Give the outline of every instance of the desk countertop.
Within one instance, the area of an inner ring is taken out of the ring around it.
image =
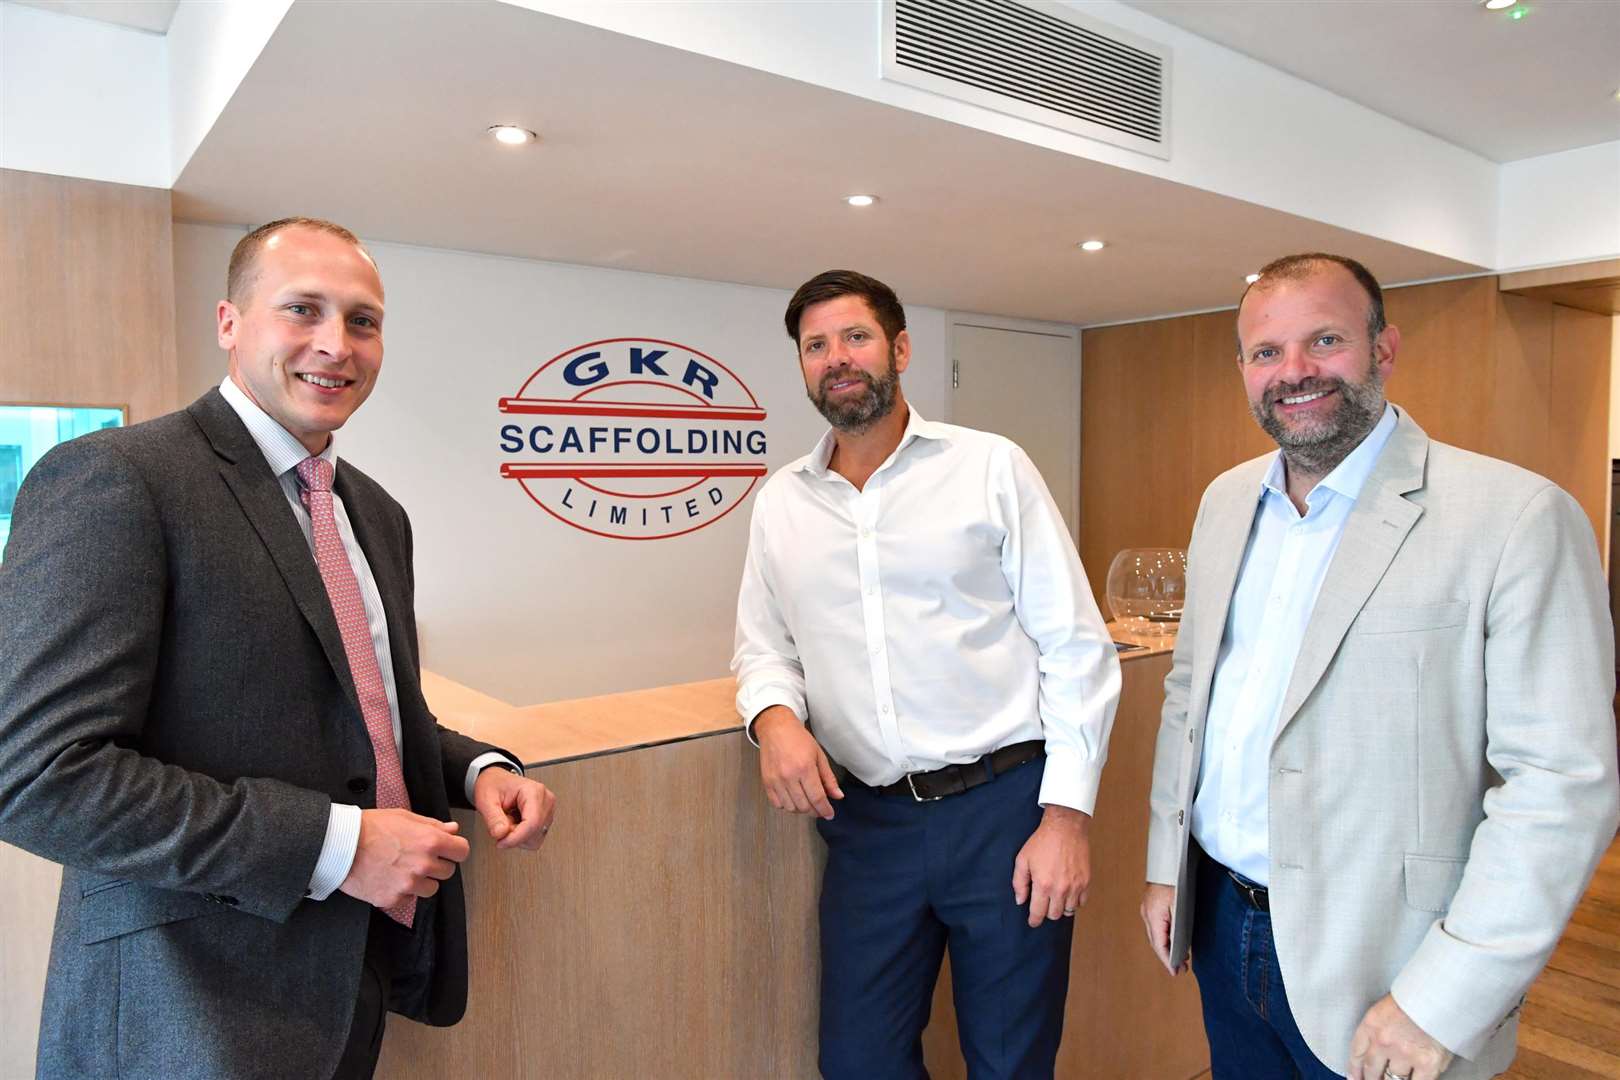
[[[423,692],[440,722],[466,735],[508,749],[531,767],[608,754],[742,730],[734,705],[735,683],[731,677],[526,706],[514,706],[428,671],[422,672]],[[1145,647],[1121,653],[1122,663],[1162,654],[1173,648],[1175,636],[1145,637],[1126,634],[1111,625],[1116,640]]]

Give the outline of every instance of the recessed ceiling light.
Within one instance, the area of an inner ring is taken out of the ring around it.
[[[1246,275],[1245,280],[1246,283],[1251,285],[1259,280],[1261,275],[1257,273],[1253,273]]]
[[[516,146],[537,140],[538,136],[535,132],[525,128],[511,125],[493,125],[487,129],[489,134],[502,144]]]
[[[1102,250],[1107,246],[1105,242],[1101,240],[1093,239],[1082,242],[1079,246],[1082,250],[1089,252],[1094,252]]]
[[[1483,0],[1484,9],[1493,11],[1506,9],[1513,6],[1519,0]]]
[[[879,200],[876,196],[868,194],[854,194],[845,197],[846,203],[853,207],[866,207],[874,204]]]

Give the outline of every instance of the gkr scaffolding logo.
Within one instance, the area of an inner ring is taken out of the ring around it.
[[[512,396],[499,399],[500,412],[533,419],[501,425],[502,476],[517,481],[533,501],[561,522],[597,536],[647,541],[683,535],[714,523],[744,501],[766,471],[765,411],[734,372],[707,354],[667,340],[616,338],[591,342],[560,353],[541,365]]]

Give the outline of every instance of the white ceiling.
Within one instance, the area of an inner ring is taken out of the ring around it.
[[[180,219],[245,224],[295,213],[332,217],[373,239],[787,288],[830,266],[856,267],[890,281],[909,303],[1087,324],[1233,304],[1247,272],[1284,251],[1322,248],[1354,255],[1391,283],[1464,273],[1476,267],[1279,212],[738,66],[503,4],[416,4],[381,19],[374,4],[295,4],[175,186],[175,213]],[[482,131],[498,121],[539,130],[543,142],[516,150],[495,145]],[[884,201],[867,211],[848,208],[841,195],[876,191]],[[1101,234],[1112,245],[1100,254],[1081,254],[1075,242]]]
[[[13,0],[24,5],[71,16],[82,17],[160,34],[167,33],[180,0]]]
[[[1620,139],[1620,3],[1615,0],[1524,0],[1525,18],[1513,21],[1506,11],[1485,11],[1478,0],[1124,0],[1133,7],[1500,163]]]

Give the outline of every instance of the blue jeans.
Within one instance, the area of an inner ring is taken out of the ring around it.
[[[1299,1032],[1289,1006],[1274,945],[1270,915],[1249,905],[1231,879],[1226,868],[1195,850],[1198,872],[1192,940],[1192,962],[1202,1000],[1204,1021],[1211,1050],[1212,1080],[1331,1080],[1340,1076],[1315,1057]]]
[[[945,948],[950,950],[955,1009],[962,1052],[972,1078],[1051,1078],[1060,1041],[1074,920],[1065,918],[1030,929],[1026,909],[1015,904],[1011,886],[1015,856],[1041,821],[1038,797],[1045,759],[1039,757],[965,793],[925,804],[847,784],[833,820],[816,822],[829,850],[820,903],[821,951],[820,1068],[827,1080],[913,1080],[926,1077],[921,1042]]]

